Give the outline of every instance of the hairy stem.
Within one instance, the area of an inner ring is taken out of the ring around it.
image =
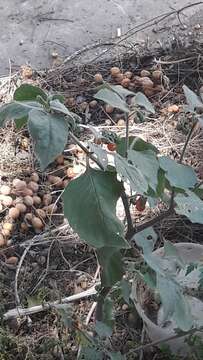
[[[197,123],[197,121],[195,121],[190,130],[187,136],[182,152],[180,158],[178,162],[181,164],[183,160],[186,150],[187,147],[192,135]]]
[[[124,188],[121,194],[121,197],[123,204],[125,212],[127,223],[127,228],[126,239],[129,239],[130,237],[130,235],[134,228],[131,215],[130,212],[130,208],[128,198],[126,194]]]

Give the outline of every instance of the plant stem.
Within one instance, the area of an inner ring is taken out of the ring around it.
[[[125,144],[125,156],[127,159],[129,144],[129,117],[126,113],[125,115],[126,125],[126,129]]]
[[[124,189],[123,190],[121,194],[121,197],[123,204],[125,212],[127,223],[127,229],[126,238],[129,239],[130,239],[130,235],[134,228],[133,225],[132,218],[130,212],[130,208],[128,199]]]
[[[189,142],[193,132],[196,126],[197,122],[198,121],[195,121],[190,130],[187,136],[182,152],[180,158],[178,162],[181,164],[183,160],[187,146]]]
[[[96,321],[101,321],[102,323],[103,319],[103,307],[106,296],[107,296],[111,289],[111,287],[103,287],[99,294],[97,303],[96,312]]]

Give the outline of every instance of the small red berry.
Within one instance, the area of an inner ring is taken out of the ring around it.
[[[136,200],[135,205],[137,210],[141,212],[145,210],[146,203],[147,199],[145,197],[141,196]]]
[[[111,151],[115,151],[116,149],[116,144],[114,143],[108,143],[107,146],[108,150]]]

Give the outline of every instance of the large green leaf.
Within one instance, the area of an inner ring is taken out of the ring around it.
[[[98,90],[105,89],[107,89],[111,91],[116,93],[121,98],[124,100],[125,100],[127,96],[134,96],[135,94],[135,93],[127,89],[120,85],[111,85],[108,83],[104,83],[98,87]]]
[[[192,112],[194,112],[196,108],[203,107],[203,104],[200,98],[191,90],[185,85],[184,84],[183,89],[186,99],[188,106],[186,110]]]
[[[111,336],[112,334],[112,328],[105,323],[104,322],[96,321],[95,328],[95,330],[97,334],[100,338],[107,337],[107,338]]]
[[[41,88],[28,84],[22,84],[19,88],[18,87],[14,93],[14,100],[19,101],[29,101],[36,100],[37,96],[41,96],[45,101],[47,99],[47,95]]]
[[[147,191],[148,187],[148,183],[147,181],[139,169],[138,169],[134,166],[130,164],[129,164],[128,160],[124,158],[117,154],[115,156],[115,164],[117,172],[124,182],[129,182],[132,190],[139,193],[139,194],[143,194]]]
[[[19,129],[20,129],[26,125],[28,120],[28,116],[24,116],[24,117],[17,119],[15,119],[16,128]]]
[[[38,110],[33,110],[29,112],[28,126],[29,130],[32,137],[37,158],[39,159],[42,170],[43,170],[63,151],[67,141],[68,131],[68,124],[63,115],[54,115]]]
[[[103,360],[103,352],[95,347],[91,346],[90,347],[86,346],[84,347],[82,347],[78,357],[79,360]]]
[[[94,153],[96,156],[98,160],[101,164],[102,165],[104,170],[106,170],[108,165],[108,160],[107,151],[100,146],[97,145],[92,143],[89,143],[89,147],[90,151]]]
[[[188,331],[192,327],[193,323],[190,307],[186,299],[183,294],[179,285],[170,279],[157,274],[157,289],[159,292],[164,312],[163,321],[167,320],[171,317],[176,321],[177,327],[184,331]]]
[[[115,92],[107,88],[105,88],[100,90],[99,90],[94,97],[97,99],[102,101],[110,105],[123,111],[127,113],[130,111],[128,106],[124,100]]]
[[[143,253],[146,254],[150,253],[153,251],[155,243],[156,243],[158,237],[156,233],[152,227],[149,227],[134,235],[133,239],[136,243],[137,245],[143,249]]]
[[[49,105],[52,111],[66,115],[65,119],[66,119],[70,126],[72,126],[73,130],[75,127],[76,123],[80,123],[81,121],[81,120],[80,116],[68,110],[68,108],[58,99],[54,99],[49,102]]]
[[[48,101],[55,100],[57,99],[58,100],[62,103],[66,102],[65,101],[65,96],[64,96],[60,94],[52,94],[54,95],[49,95],[48,97]]]
[[[128,96],[134,96],[135,94],[135,93],[127,89],[120,85],[110,85],[110,88],[115,92],[121,97],[124,99]]]
[[[71,113],[64,104],[59,101],[58,99],[53,99],[55,100],[51,100],[50,103],[50,108],[55,111],[60,112],[66,115],[70,115]]]
[[[8,104],[6,104],[0,107],[0,127],[2,127],[7,120],[13,120],[20,119],[24,117],[27,117],[30,111],[34,108],[42,108],[41,105],[36,102],[22,102],[22,103],[14,101]]]
[[[140,92],[137,92],[135,96],[132,99],[132,100],[131,104],[135,106],[138,105],[145,108],[147,111],[152,113],[153,115],[155,112],[155,110],[153,105],[152,104],[144,94]]]
[[[111,360],[126,360],[126,356],[121,354],[120,352],[112,352],[107,355],[109,355]]]
[[[103,286],[112,286],[116,283],[121,280],[124,273],[122,259],[120,252],[114,247],[107,247],[107,246],[97,250],[97,253],[98,259],[102,269],[101,274],[101,281]]]
[[[186,194],[179,194],[175,196],[175,202],[176,204],[175,209],[176,213],[183,215],[184,215],[193,223],[198,223],[203,224],[203,201],[196,195],[192,192],[187,190]]]
[[[157,159],[156,154],[152,151],[151,150],[145,151],[141,151],[129,150],[128,153],[128,160],[130,160],[133,165],[140,171],[147,181],[149,186],[150,186],[155,192],[158,184],[158,177],[159,163]]]
[[[193,188],[197,182],[197,178],[195,173],[193,169],[190,167],[186,165],[179,164],[173,160],[165,156],[163,156],[159,158],[160,166],[165,172],[165,176],[166,178],[169,182],[172,187],[180,188],[185,190],[189,188]]]
[[[68,220],[71,226],[80,236],[84,240],[89,244],[97,248],[107,247],[124,248],[128,247],[128,246],[124,238],[124,228],[122,224],[116,216],[116,203],[121,194],[122,186],[114,174],[107,172],[99,171],[89,168],[84,174],[70,182],[66,188],[63,195],[64,205],[64,213]]]
[[[141,138],[133,136],[130,136],[129,139],[129,147],[131,150],[140,151],[145,151],[150,150],[154,152],[154,153],[158,153],[158,150],[155,146],[150,143],[146,142]],[[125,144],[126,142],[125,137],[118,137],[116,140],[116,149],[117,153],[121,155],[121,156],[125,156]]]

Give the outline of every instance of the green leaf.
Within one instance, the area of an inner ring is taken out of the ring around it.
[[[98,100],[100,100],[110,105],[123,111],[127,113],[130,111],[128,106],[124,100],[122,100],[122,98],[113,91],[106,88],[99,90],[95,96],[93,97],[96,98]]]
[[[58,155],[62,153],[66,144],[67,140],[68,132],[68,124],[63,115],[57,115],[49,114],[39,110],[33,110],[29,112],[28,128],[33,140],[35,149],[36,155],[40,162],[41,169],[44,170]]]
[[[102,165],[105,171],[107,168],[108,164],[108,160],[107,151],[102,148],[102,147],[92,143],[89,143],[89,147],[90,151],[94,153],[96,156],[98,160]]]
[[[166,178],[169,182],[172,187],[174,187],[186,190],[186,189],[194,187],[197,182],[197,178],[195,173],[193,169],[189,166],[176,163],[175,161],[165,156],[163,156],[159,158],[160,166],[165,172],[165,176]]]
[[[129,147],[131,150],[140,151],[145,151],[150,150],[154,152],[154,153],[158,153],[158,149],[153,145],[150,143],[145,142],[144,140],[138,137],[132,136],[130,136],[129,139]],[[116,149],[117,153],[121,155],[121,156],[125,156],[125,137],[118,137],[116,140]]]
[[[57,309],[57,310],[61,316],[63,322],[67,329],[72,327],[74,311],[72,305],[70,304],[57,304],[53,306]]]
[[[165,256],[179,257],[177,249],[175,245],[169,241],[166,241],[165,239],[164,244],[164,252]]]
[[[141,151],[129,150],[128,153],[128,160],[130,160],[134,166],[138,169],[148,182],[148,186],[150,186],[155,192],[158,184],[158,177],[159,163],[157,159],[156,154],[150,150],[146,151]]]
[[[47,99],[47,95],[41,88],[28,84],[22,84],[19,88],[18,87],[14,93],[14,100],[19,101],[29,101],[36,100],[37,96],[41,96],[45,101]]]
[[[108,337],[112,335],[113,327],[114,323],[113,310],[113,301],[109,298],[111,297],[106,297],[104,301],[103,307],[102,322],[101,321],[97,321],[96,324],[95,329],[97,333],[100,337]]]
[[[79,123],[81,122],[81,118],[76,114],[68,110],[68,108],[62,103],[57,99],[53,100],[51,100],[49,104],[50,105],[50,109],[56,112],[56,113],[60,113],[66,115],[66,118],[65,118],[73,127],[73,128],[75,127],[75,123]]]
[[[163,321],[168,320],[171,316],[175,320],[177,325],[181,330],[186,331],[190,330],[193,324],[192,317],[189,304],[183,294],[182,294],[180,286],[170,279],[164,277],[157,273],[157,288],[159,292],[164,312]]]
[[[44,297],[40,294],[36,294],[31,296],[28,295],[26,298],[28,307],[31,307],[42,304],[44,300]]]
[[[142,138],[136,137],[132,137],[133,139],[132,143],[130,145],[131,150],[140,151],[146,151],[150,150],[156,154],[159,152],[157,148],[153,145],[151,143],[145,142]]]
[[[122,86],[120,85],[110,85],[110,88],[115,92],[121,97],[124,99],[128,96],[134,96],[135,94],[134,92],[130,91]]]
[[[201,107],[203,107],[203,104],[200,98],[191,90],[185,85],[184,84],[183,89],[186,99],[188,106],[187,111],[194,112],[195,112],[196,108]]]
[[[26,125],[28,120],[28,116],[24,116],[24,117],[17,119],[15,119],[16,128],[19,129],[20,129]]]
[[[58,100],[62,103],[66,102],[65,101],[65,97],[63,95],[59,94],[53,94],[55,95],[51,95],[48,97],[49,101],[52,100]]]
[[[126,360],[126,356],[121,354],[120,352],[113,352],[115,353],[112,352],[107,354],[109,355],[111,360]]]
[[[97,333],[100,338],[106,337],[110,337],[112,334],[112,328],[110,327],[106,324],[102,322],[98,321],[96,321],[95,328],[96,333]]]
[[[67,217],[71,227],[79,234],[81,238],[89,244],[98,248],[106,247],[125,248],[128,246],[124,238],[124,229],[123,225],[116,216],[116,207],[117,201],[121,194],[122,186],[113,173],[99,171],[89,168],[84,174],[70,182],[66,188],[63,195],[65,217]]]
[[[138,105],[145,108],[147,111],[152,113],[155,114],[155,110],[153,105],[152,104],[144,94],[140,92],[137,92],[135,96],[132,99],[132,100],[131,104],[136,106],[137,105]]]
[[[122,279],[124,272],[122,258],[120,251],[119,252],[117,248],[113,247],[106,246],[97,250],[97,254],[99,262],[102,268],[101,275],[101,280],[102,286],[112,286]]]
[[[172,258],[173,258],[181,268],[184,268],[185,265],[183,261],[179,255],[177,249],[175,245],[169,241],[164,241],[164,256],[169,257],[169,261],[171,257]]]
[[[79,360],[103,360],[103,355],[102,351],[99,350],[93,347],[82,347],[81,351],[79,355]]]
[[[200,198],[193,193],[194,192],[188,191],[187,190],[186,194],[178,194],[175,198],[175,204],[176,202],[175,210],[177,214],[184,215],[193,223],[196,223],[203,224],[203,201],[199,199]]]
[[[192,191],[201,199],[203,200],[203,189],[202,185],[195,187]]]
[[[66,106],[57,99],[53,100],[50,101],[50,106],[51,110],[53,110],[57,112],[59,112],[63,114],[68,115],[70,116],[71,112],[66,108]]]
[[[27,117],[29,113],[33,108],[34,107],[41,108],[41,105],[35,102],[34,103],[26,102],[19,103],[17,102],[12,102],[8,104],[6,104],[0,107],[0,127],[2,127],[4,125],[5,121],[10,120],[20,119],[24,117]]]
[[[128,160],[124,158],[117,154],[115,156],[115,164],[117,172],[122,179],[122,180],[126,182],[128,181],[130,184],[132,190],[139,193],[139,194],[143,194],[147,191],[148,187],[148,183],[147,181],[139,169],[138,169],[134,166],[130,164],[129,164]]]
[[[134,96],[135,94],[135,93],[127,89],[120,85],[110,85],[110,84],[106,82],[104,83],[98,87],[97,88],[98,90],[105,89],[109,90],[117,94],[121,98],[124,100],[125,100],[127,96]]]
[[[153,228],[151,227],[149,227],[145,229],[137,234],[134,235],[133,239],[136,243],[137,245],[143,249],[143,253],[146,254],[150,253],[153,251],[155,243],[156,243],[157,239],[157,235]]]
[[[143,274],[143,278],[145,282],[151,289],[155,289],[156,287],[156,273],[154,272],[145,272],[147,273]]]
[[[188,265],[186,271],[185,276],[189,275],[191,272],[197,268],[197,264],[192,263]]]

